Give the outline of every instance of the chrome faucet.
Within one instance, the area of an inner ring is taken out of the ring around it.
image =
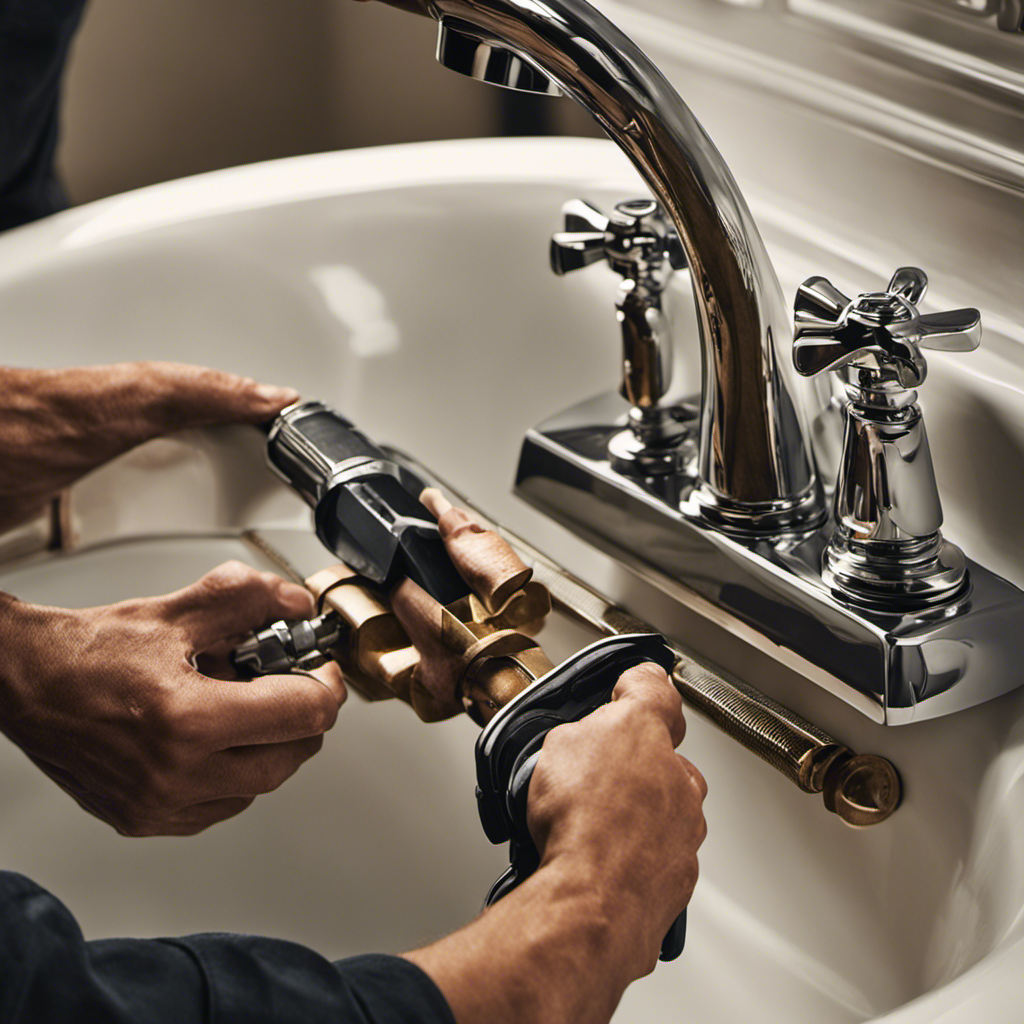
[[[438,58],[446,67],[501,86],[551,95],[568,94],[588,109],[638,170],[662,209],[648,199],[621,203],[609,219],[579,200],[567,205],[565,231],[553,238],[552,267],[559,274],[605,258],[624,278],[616,308],[625,344],[623,389],[583,402],[527,432],[517,475],[517,493],[678,597],[880,723],[903,724],[958,711],[1024,685],[1024,592],[973,561],[941,535],[941,510],[917,393],[927,370],[921,347],[969,351],[981,341],[978,310],[918,314],[927,279],[920,269],[900,268],[885,291],[849,299],[822,278],[808,279],[796,299],[796,334],[775,273],[749,210],[720,154],[673,88],[633,42],[583,0],[428,0],[439,25]],[[671,270],[689,272],[695,299],[703,368],[699,423],[685,406],[666,406],[668,335],[659,296]],[[838,418],[827,416],[811,378],[835,371],[845,391],[841,468],[830,510],[809,438],[812,417],[823,452],[840,446]]]
[[[703,363],[703,390],[699,431],[699,501],[704,517],[731,530],[780,530],[822,520],[825,511],[822,490],[809,444],[805,410],[795,395],[812,391],[794,374],[789,352],[793,331],[779,282],[748,208],[727,165],[688,107],[638,46],[584,0],[431,0],[431,11],[439,21],[438,60],[447,67],[494,84],[532,92],[569,95],[586,108],[633,163],[675,226],[692,277]]]

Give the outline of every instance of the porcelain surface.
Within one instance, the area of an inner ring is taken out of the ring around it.
[[[520,140],[419,145],[310,157],[212,174],[92,204],[0,237],[0,319],[5,363],[57,366],[134,359],[197,361],[284,383],[334,405],[377,439],[409,450],[485,509],[609,596],[720,662],[860,751],[886,754],[903,774],[906,800],[889,823],[854,832],[693,713],[683,750],[709,778],[708,831],[684,956],[630,988],[614,1020],[650,1024],[715,1021],[1020,1024],[1024,1009],[1024,690],[949,718],[887,730],[752,649],[718,623],[699,618],[512,497],[510,487],[524,429],[615,382],[619,375],[613,275],[602,267],[558,280],[547,269],[547,243],[563,200],[582,195],[604,207],[642,190],[630,167],[610,143]],[[66,899],[90,937],[226,930],[271,934],[307,943],[329,956],[412,948],[468,921],[506,860],[479,829],[473,797],[471,722],[425,726],[398,703],[367,705],[352,697],[318,758],[243,815],[193,839],[127,841],[85,815],[9,744],[0,745],[3,865],[25,872]],[[24,554],[7,545],[0,586],[26,599],[80,606],[171,590],[231,556],[265,565],[237,535],[244,526],[307,529],[308,513],[263,469],[256,432],[238,428],[156,441],[83,482],[72,495],[77,548],[64,554]],[[1024,376],[1014,331],[993,317],[982,350],[968,358],[936,356],[923,398],[946,514],[946,532],[974,558],[1023,585]],[[788,296],[812,272],[861,291],[891,273],[883,257],[795,218],[749,188],[748,197]],[[543,639],[557,657],[587,638],[555,621]],[[927,308],[956,305],[957,282],[936,280]],[[696,345],[682,344],[682,371],[696,379]],[[959,440],[968,433],[987,455],[982,461]]]

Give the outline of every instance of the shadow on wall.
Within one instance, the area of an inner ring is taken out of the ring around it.
[[[66,85],[62,168],[71,196],[80,202],[156,182],[223,167],[298,154],[386,143],[508,134],[601,134],[598,128],[571,101],[538,99],[490,88],[446,71],[434,61],[435,23],[382,6],[343,0],[179,0],[170,5],[144,0],[92,0],[73,53]]]

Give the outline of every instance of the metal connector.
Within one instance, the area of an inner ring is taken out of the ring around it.
[[[331,657],[329,651],[339,643],[343,626],[337,614],[330,612],[309,620],[300,620],[289,623],[281,620],[253,634],[237,646],[231,656],[232,664],[241,676],[252,677],[273,674],[285,674],[294,670],[307,671],[322,665]]]

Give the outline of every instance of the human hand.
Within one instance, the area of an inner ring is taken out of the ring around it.
[[[680,696],[661,667],[648,662],[623,673],[609,703],[579,722],[560,726],[548,732],[529,788],[528,827],[542,857],[540,870],[557,863],[594,888],[617,923],[617,932],[627,937],[622,955],[634,958],[631,980],[649,973],[655,965],[665,933],[690,900],[698,874],[697,852],[707,833],[701,805],[708,790],[703,776],[689,761],[674,752],[686,732]]]
[[[211,672],[223,667],[238,636],[282,617],[308,616],[314,609],[305,589],[233,561],[217,568],[192,585],[169,595],[80,610],[57,609],[23,603],[0,594],[0,638],[5,654],[0,673],[0,729],[85,809],[127,835],[190,835],[242,811],[260,794],[275,789],[319,749],[346,696],[340,673],[332,662],[310,676],[268,676],[249,681],[217,679],[194,667],[198,654]]]
[[[463,929],[427,947],[404,954],[433,978],[460,1024],[608,1024],[628,984],[654,969],[665,933],[688,902],[697,877],[697,850],[707,833],[701,805],[708,789],[698,770],[673,751],[685,732],[680,698],[661,668],[648,662],[623,674],[609,703],[577,723],[559,726],[548,732],[529,788],[528,825],[543,858],[538,870]]]
[[[266,385],[217,370],[171,363],[144,362],[54,370],[0,368],[0,496],[0,533],[38,514],[55,495],[95,468],[147,440],[182,429],[230,423],[254,423],[269,419],[300,396],[291,389]]]

